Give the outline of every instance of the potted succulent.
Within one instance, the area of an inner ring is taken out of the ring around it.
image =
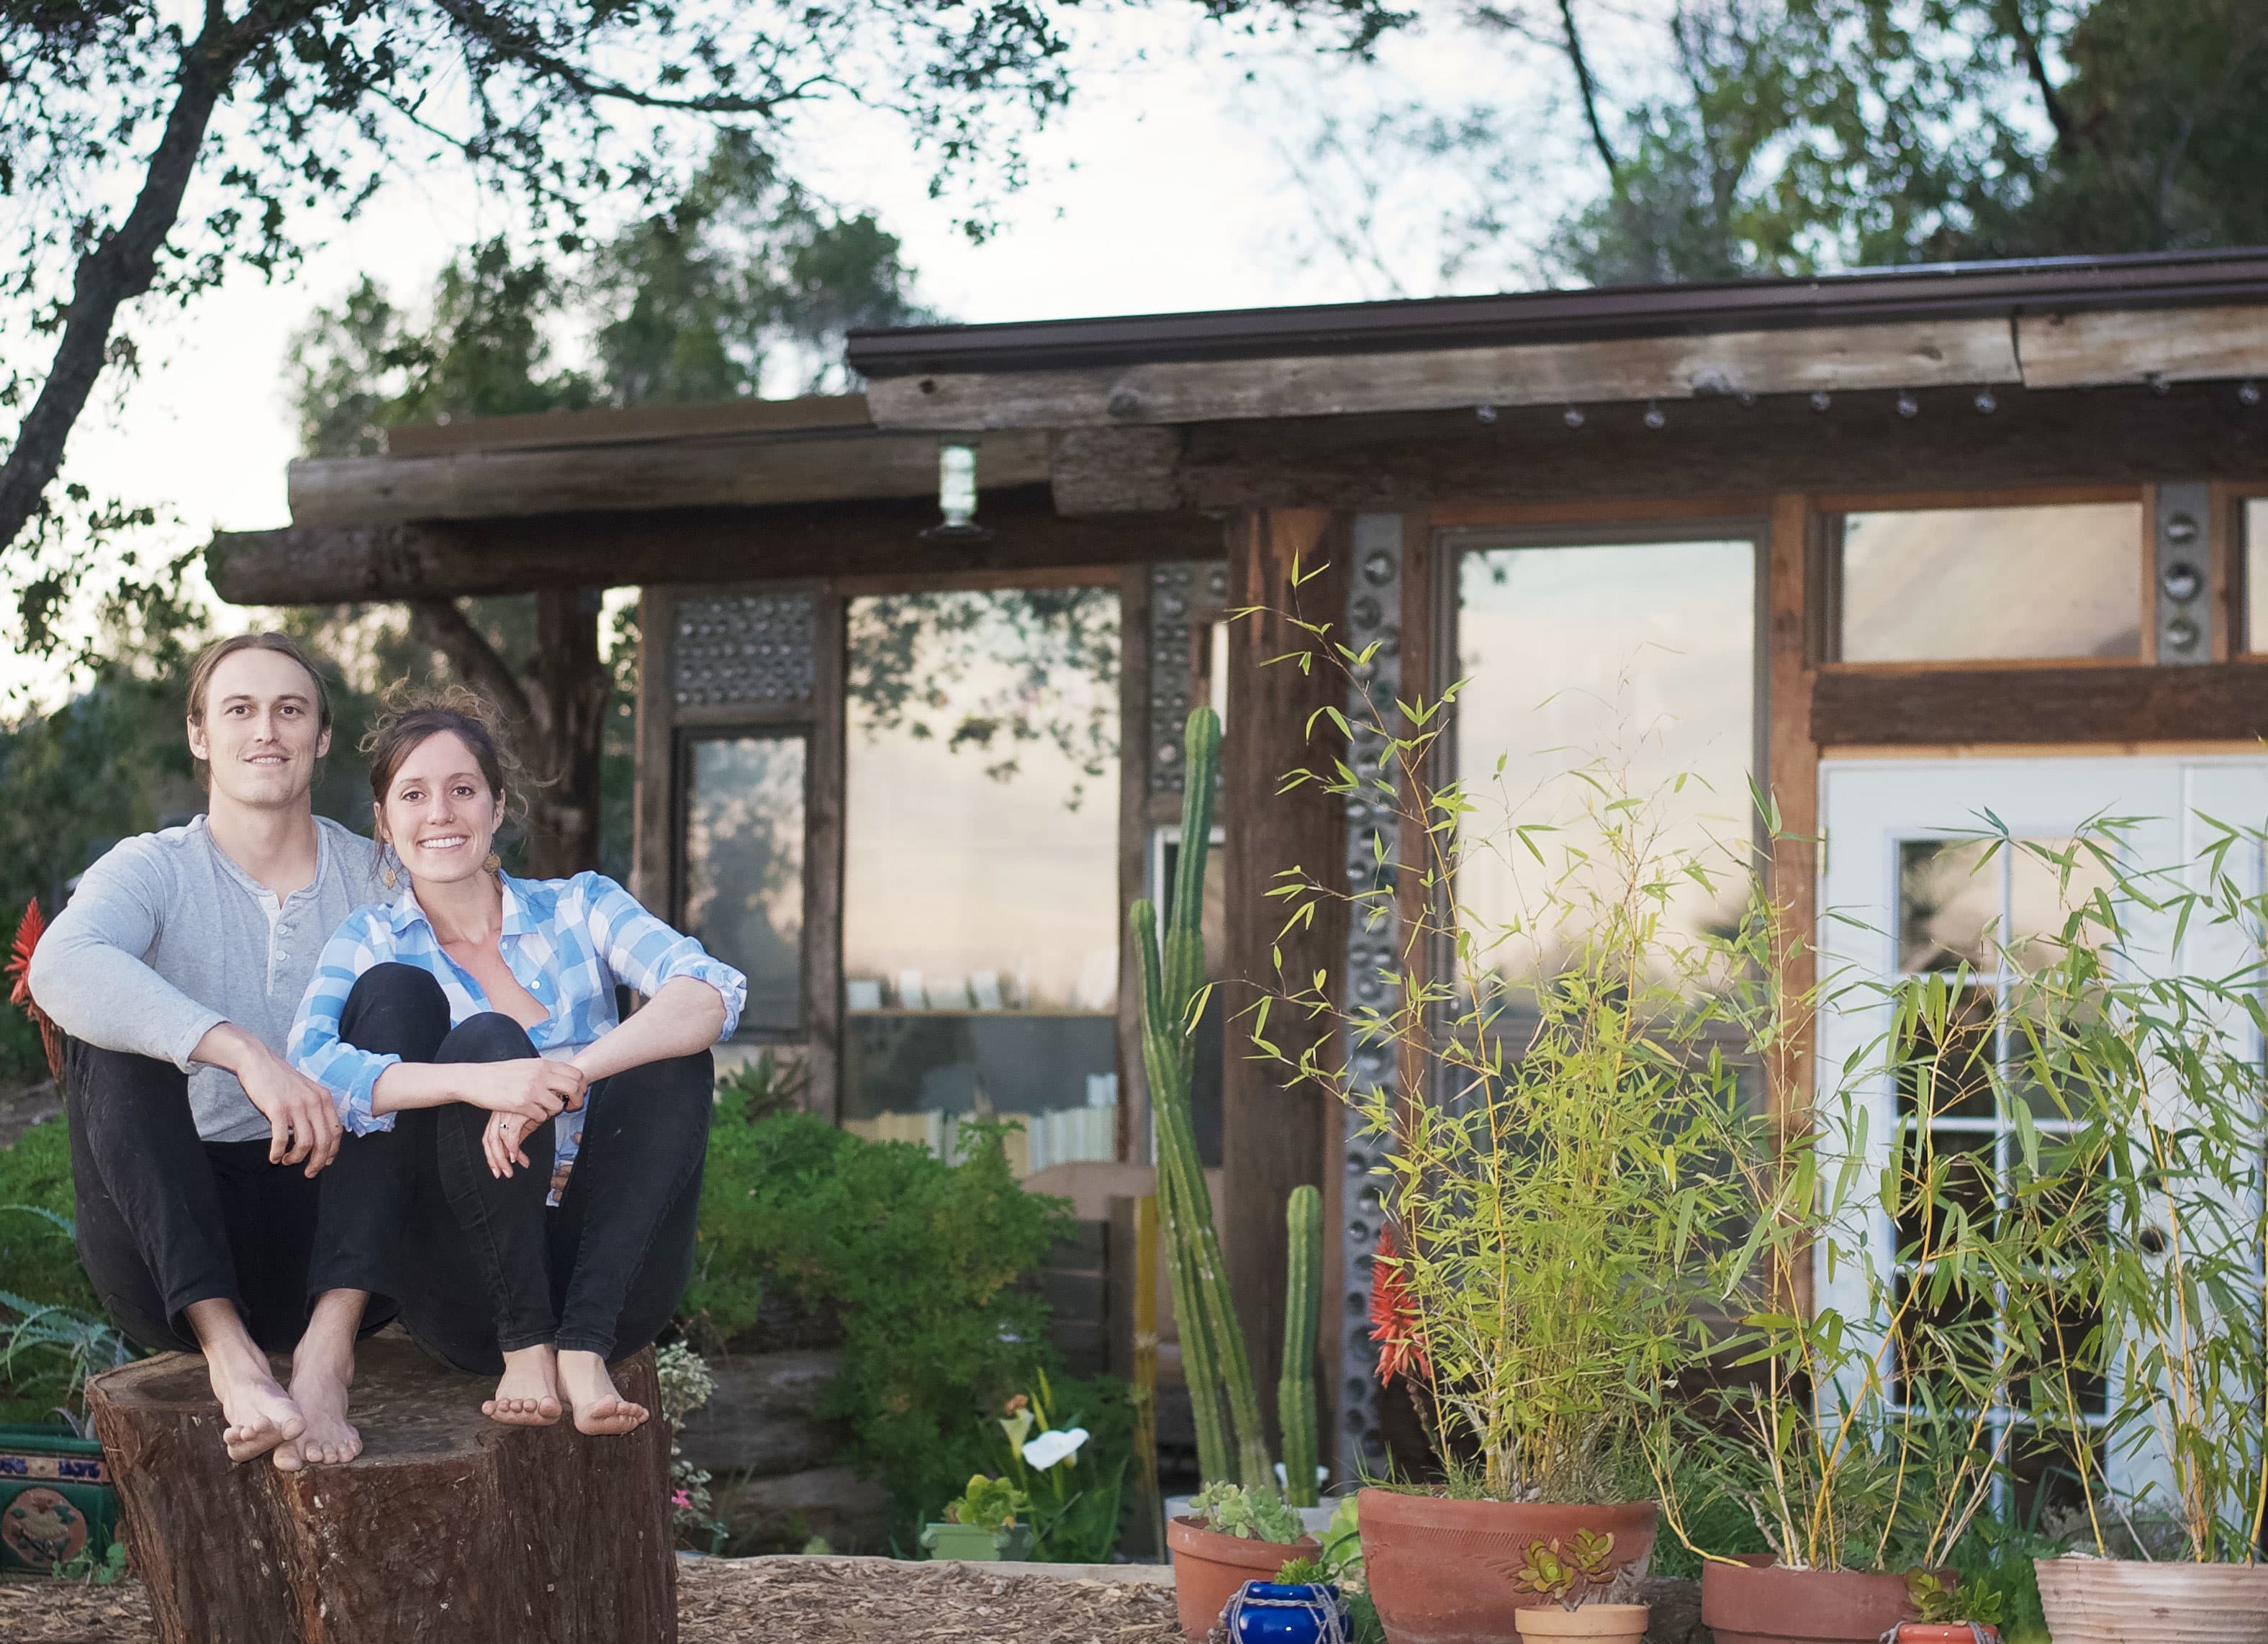
[[[1190,1512],[1168,1522],[1167,1543],[1173,1566],[1178,1618],[1184,1632],[1190,1639],[1204,1640],[1220,1623],[1226,1606],[1248,1581],[1270,1581],[1291,1559],[1319,1559],[1322,1544],[1306,1531],[1297,1514],[1270,1490],[1250,1491],[1237,1484],[1223,1483],[1209,1485],[1192,1500]]]
[[[1997,1590],[1945,1582],[1929,1572],[1914,1571],[1907,1578],[1908,1599],[1917,1618],[1899,1623],[1888,1636],[1888,1644],[1999,1644],[1999,1625],[2003,1598]]]
[[[1621,1602],[1616,1589],[1635,1587],[1634,1574],[1624,1566],[1618,1574],[1612,1559],[1614,1539],[1612,1535],[1580,1529],[1570,1544],[1535,1542],[1513,1578],[1516,1589],[1550,1602],[1515,1612],[1517,1629],[1522,1639],[1579,1639],[1598,1640],[1600,1644],[1640,1644],[1647,1628],[1651,1609],[1642,1603]]]
[[[1033,1539],[1028,1497],[1012,1481],[980,1474],[972,1476],[963,1494],[946,1507],[943,1521],[925,1524],[919,1541],[932,1559],[983,1561],[1021,1559],[1030,1553]]]
[[[1495,1644],[1513,1632],[1516,1612],[1549,1601],[1510,1581],[1535,1544],[1571,1546],[1582,1531],[1611,1538],[1607,1574],[1647,1569],[1660,1515],[1641,1453],[1675,1384],[1705,1356],[1705,1309],[1734,1286],[1746,1183],[1719,1163],[1764,1145],[1731,1059],[1711,1050],[1741,1030],[1733,994],[1707,982],[1723,969],[1718,939],[1664,917],[1661,909],[1716,866],[1664,840],[1660,804],[1620,798],[1609,772],[1574,772],[1564,810],[1532,809],[1489,826],[1476,786],[1431,783],[1441,704],[1375,704],[1351,733],[1375,752],[1316,781],[1375,821],[1379,872],[1353,877],[1337,861],[1286,878],[1275,890],[1291,923],[1314,919],[1336,901],[1358,931],[1385,917],[1408,919],[1375,975],[1285,978],[1253,1014],[1252,1043],[1289,1075],[1336,1091],[1381,1143],[1380,1240],[1371,1267],[1372,1330],[1381,1381],[1404,1380],[1451,1478],[1439,1486],[1366,1487],[1358,1497],[1368,1589],[1391,1644]],[[1366,676],[1369,658],[1340,647],[1337,660],[1353,682]],[[1557,845],[1553,829],[1572,820],[1583,848]],[[1419,860],[1395,861],[1395,838],[1421,842]],[[1481,881],[1503,892],[1486,907],[1465,897]],[[1397,962],[1409,953],[1444,955],[1432,969]]]

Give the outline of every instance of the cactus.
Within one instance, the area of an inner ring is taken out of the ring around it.
[[[1320,1190],[1310,1183],[1295,1187],[1286,1203],[1287,1238],[1285,1334],[1278,1410],[1288,1501],[1298,1508],[1319,1505],[1316,1471],[1319,1455],[1314,1369],[1320,1300],[1322,1231]]]
[[[1274,1477],[1244,1337],[1231,1301],[1225,1265],[1195,1141],[1189,1099],[1194,1065],[1193,1024],[1204,989],[1201,914],[1219,745],[1219,720],[1209,708],[1190,714],[1186,729],[1182,841],[1162,942],[1155,907],[1144,899],[1129,910],[1141,965],[1143,1058],[1153,1114],[1159,1196],[1179,1339],[1198,1442],[1200,1471],[1206,1483],[1234,1480],[1253,1490],[1273,1490]]]

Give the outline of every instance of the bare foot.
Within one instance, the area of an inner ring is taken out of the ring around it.
[[[306,1428],[295,1442],[278,1446],[274,1455],[275,1465],[288,1471],[285,1453],[293,1449],[305,1463],[318,1464],[340,1464],[353,1461],[363,1449],[358,1430],[348,1421],[349,1390],[354,1372],[351,1343],[344,1353],[304,1342],[295,1359],[290,1396],[305,1417]]]
[[[556,1372],[556,1356],[548,1345],[504,1353],[504,1370],[494,1397],[482,1404],[482,1413],[501,1424],[523,1426],[553,1425],[563,1413]]]
[[[562,1394],[578,1430],[588,1434],[618,1434],[629,1433],[649,1419],[646,1408],[621,1398],[613,1384],[601,1354],[583,1351],[563,1351],[556,1355]]]
[[[277,1468],[295,1471],[302,1464],[295,1443],[306,1431],[307,1422],[295,1402],[268,1370],[264,1359],[241,1363],[209,1357],[209,1375],[225,1421],[222,1438],[231,1460],[239,1463],[274,1451]]]

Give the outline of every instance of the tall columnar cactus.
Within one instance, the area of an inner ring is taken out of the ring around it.
[[[1320,1303],[1322,1232],[1320,1190],[1310,1183],[1295,1187],[1286,1204],[1287,1240],[1285,1334],[1278,1409],[1288,1502],[1300,1508],[1319,1505],[1316,1472],[1319,1452],[1314,1366]]]
[[[1161,950],[1157,910],[1148,900],[1137,901],[1129,912],[1141,962],[1143,1055],[1154,1122],[1159,1196],[1179,1340],[1198,1441],[1200,1471],[1207,1483],[1233,1479],[1252,1489],[1273,1489],[1275,1480],[1244,1337],[1236,1316],[1195,1138],[1190,1095],[1194,1067],[1193,1029],[1204,988],[1202,911],[1219,745],[1219,720],[1210,709],[1199,708],[1187,721],[1181,840]]]

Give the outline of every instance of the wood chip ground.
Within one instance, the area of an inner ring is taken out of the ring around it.
[[[680,1566],[678,1644],[1178,1644],[1172,1588],[1163,1585],[984,1574],[962,1565],[844,1559],[755,1559],[691,1561]],[[107,1588],[50,1582],[0,1585],[0,1644],[155,1644],[148,1605],[140,1584],[129,1579]]]

